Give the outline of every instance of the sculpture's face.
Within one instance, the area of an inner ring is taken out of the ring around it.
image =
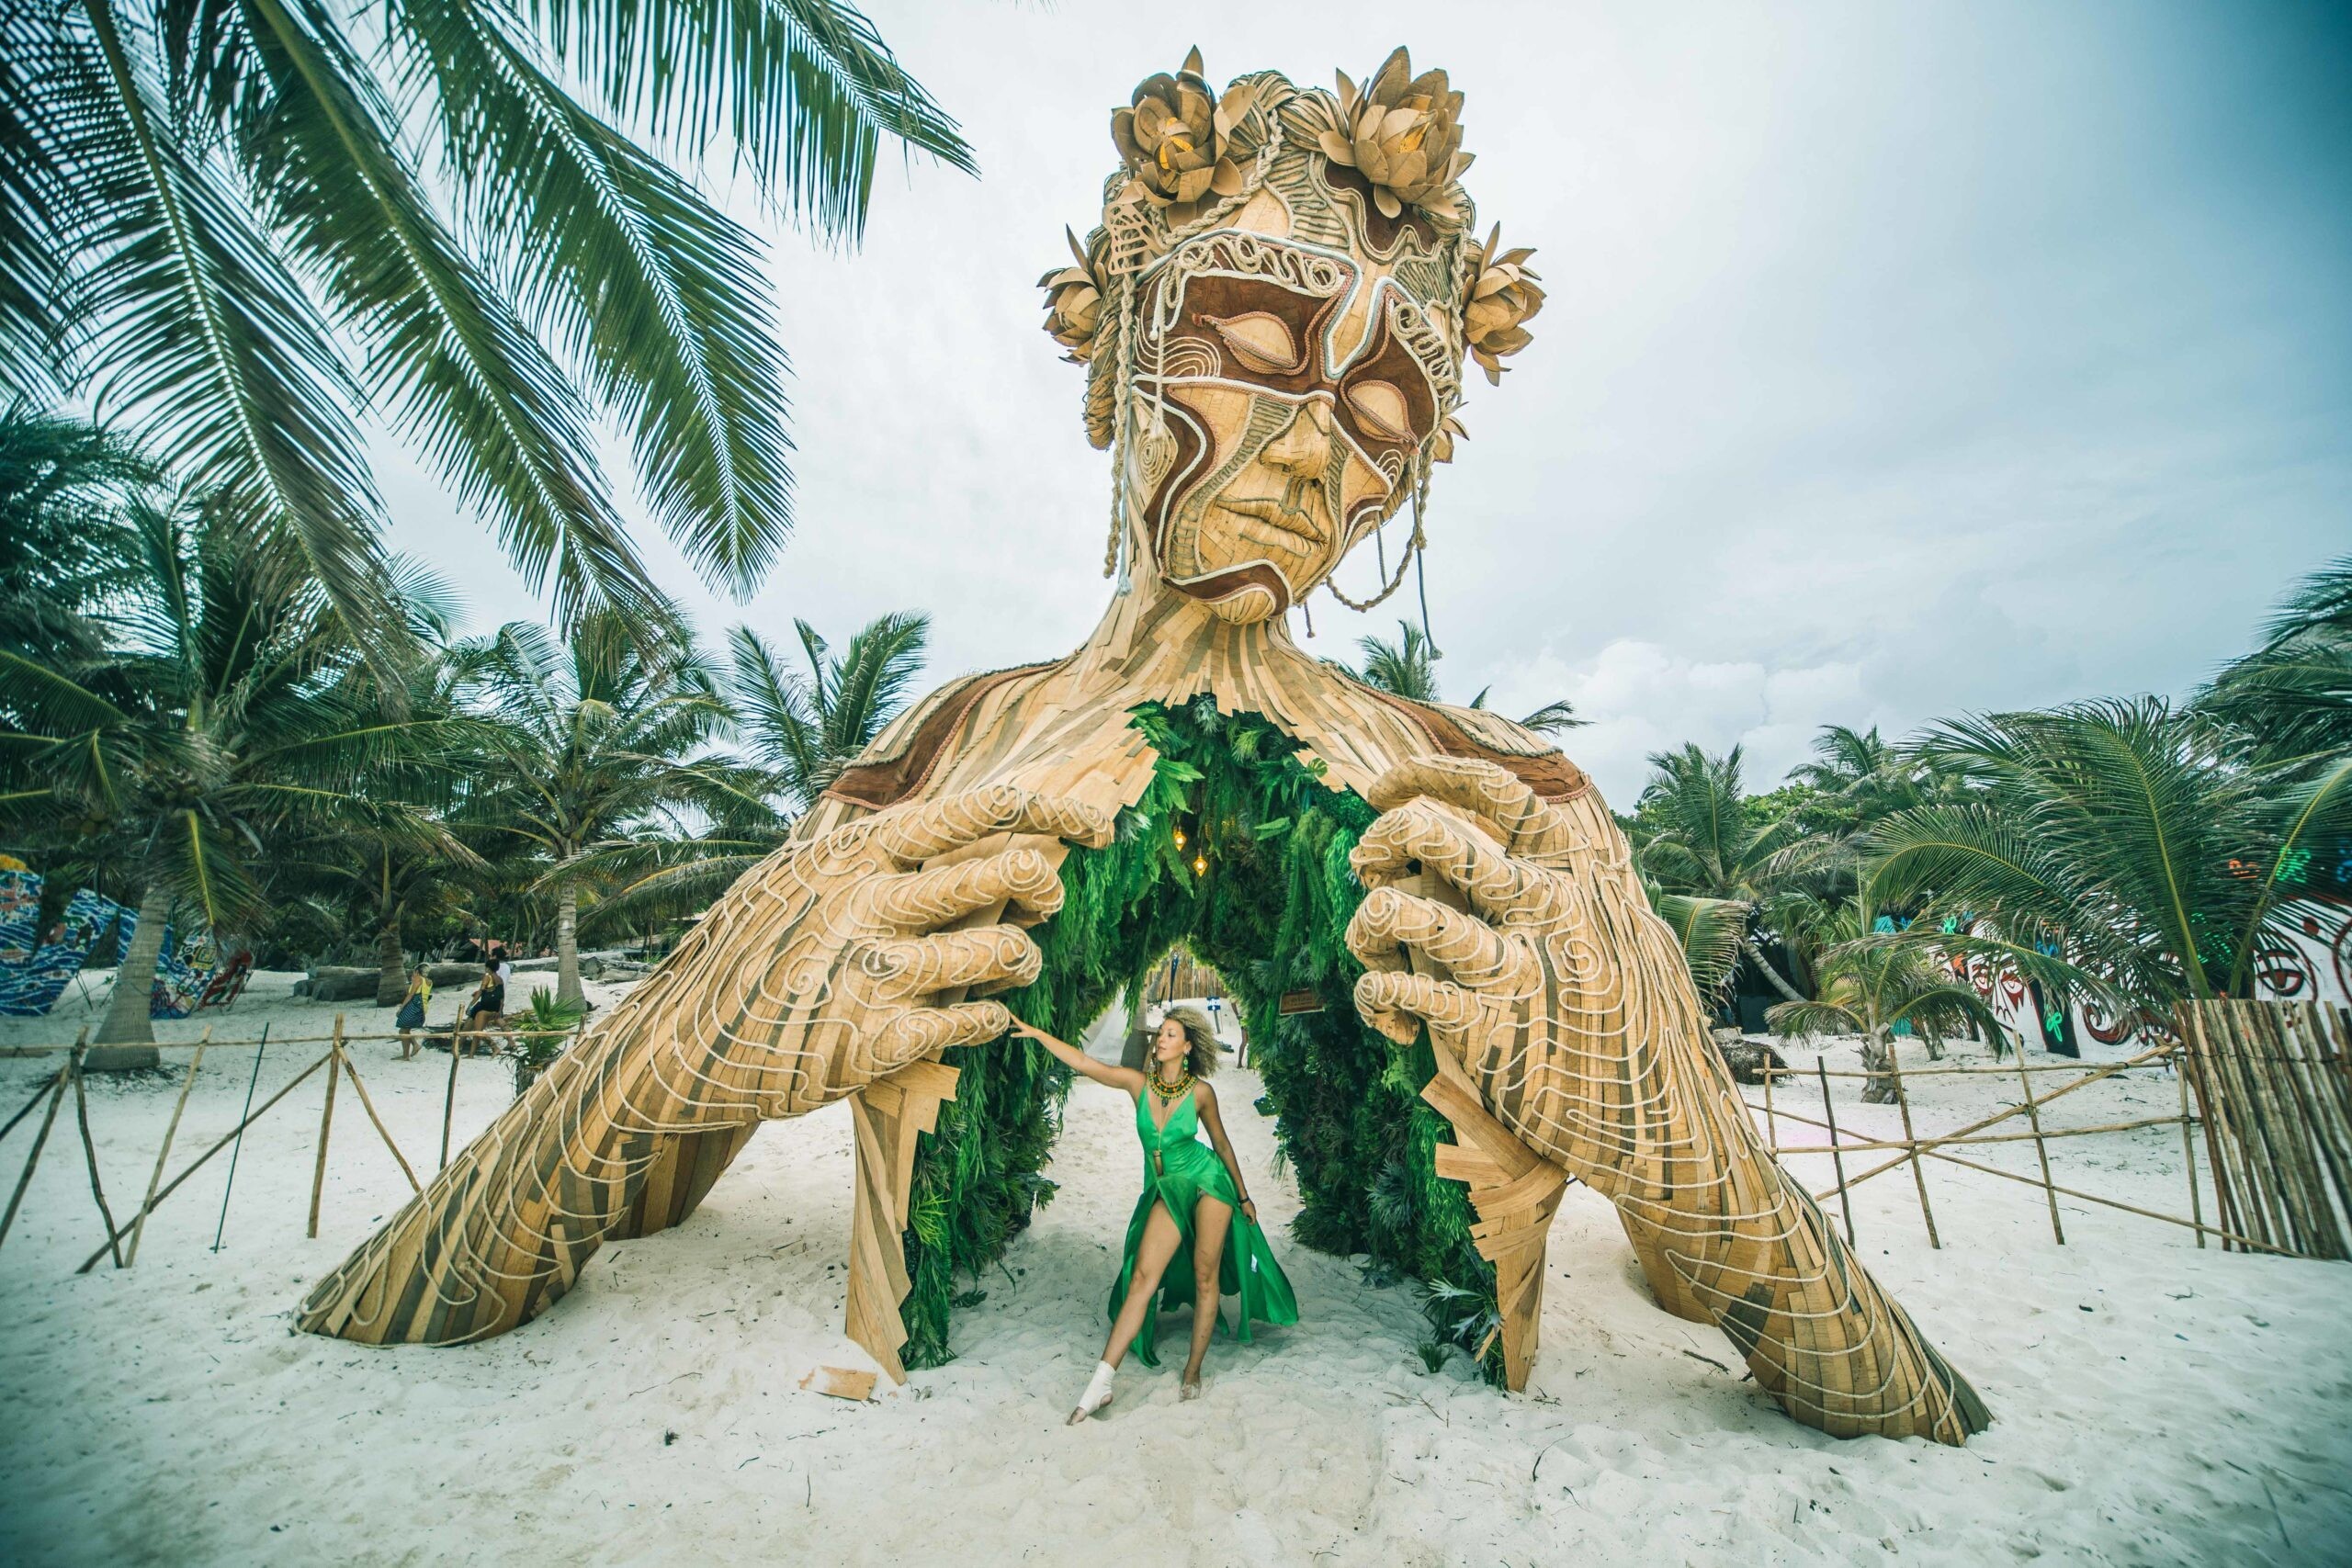
[[[1137,429],[1125,477],[1164,578],[1230,621],[1260,621],[1280,614],[1331,573],[1342,557],[1404,499],[1416,464],[1459,382],[1443,334],[1386,263],[1360,247],[1339,248],[1292,235],[1283,204],[1261,192],[1227,227],[1184,239],[1143,276],[1144,312],[1136,356]],[[1416,251],[1419,235],[1391,232],[1392,250]]]

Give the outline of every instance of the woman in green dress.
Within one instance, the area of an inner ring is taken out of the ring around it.
[[[1144,1152],[1144,1188],[1128,1227],[1123,1260],[1108,1303],[1112,1326],[1100,1361],[1069,1420],[1075,1425],[1110,1404],[1114,1373],[1131,1345],[1146,1366],[1158,1365],[1154,1348],[1159,1307],[1182,1305],[1189,1273],[1193,1310],[1190,1351],[1180,1396],[1189,1401],[1200,1393],[1202,1364],[1215,1329],[1222,1325],[1220,1295],[1238,1298],[1233,1335],[1247,1343],[1253,1319],[1275,1325],[1295,1324],[1298,1314],[1291,1287],[1268,1247],[1206,1078],[1218,1064],[1218,1048],[1208,1020],[1197,1008],[1172,1009],[1158,1027],[1145,1071],[1102,1064],[1069,1043],[1016,1021],[1013,1033],[1037,1042],[1076,1072],[1126,1092],[1136,1103],[1137,1134]],[[1204,1126],[1214,1149],[1194,1136]]]

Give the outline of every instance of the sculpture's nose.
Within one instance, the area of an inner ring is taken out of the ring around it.
[[[1267,464],[1298,478],[1313,479],[1321,479],[1330,462],[1332,423],[1329,405],[1319,398],[1300,404],[1288,425],[1264,450],[1261,457]]]

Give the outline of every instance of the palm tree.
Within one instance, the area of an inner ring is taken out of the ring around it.
[[[1360,639],[1363,668],[1351,672],[1365,684],[1396,695],[1429,704],[1441,701],[1433,666],[1436,651],[1422,629],[1400,620],[1400,637],[1394,645],[1373,636]],[[1563,698],[1547,704],[1518,721],[1524,728],[1541,733],[1554,734],[1589,723],[1576,715],[1571,702]],[[1486,706],[1490,689],[1482,690],[1468,705],[1478,710]]]
[[[109,587],[104,599],[74,607],[91,626],[79,638],[96,651],[43,657],[13,633],[0,642],[0,809],[109,849],[125,874],[139,920],[96,1041],[141,1048],[91,1055],[98,1070],[153,1065],[148,1003],[165,921],[182,903],[220,936],[266,913],[260,876],[290,834],[361,829],[424,852],[458,852],[448,833],[402,800],[360,793],[424,770],[431,751],[447,739],[442,719],[398,712],[357,653],[340,614],[278,540],[255,533],[251,513],[236,505],[165,506],[140,498],[79,539]]]
[[[2198,698],[2199,710],[2242,730],[2256,761],[2270,767],[2306,764],[2352,750],[2352,557],[2346,557],[2306,579],[2269,624],[2262,648],[2227,667]]]
[[[730,632],[729,692],[740,742],[750,755],[738,764],[704,766],[707,786],[695,801],[701,829],[691,834],[647,835],[638,842],[613,845],[591,857],[597,869],[622,884],[598,912],[598,924],[638,928],[699,909],[785,841],[795,822],[899,712],[923,664],[930,623],[922,612],[899,612],[877,617],[854,634],[841,656],[805,620],[795,623],[808,669],[792,671],[767,643],[746,626]]]
[[[746,626],[730,633],[731,692],[742,737],[754,761],[775,771],[789,816],[807,811],[850,761],[868,746],[902,706],[925,659],[930,626],[926,613],[908,611],[879,615],[855,633],[839,657],[806,620],[794,622],[808,668],[805,673],[788,672],[769,646]]]
[[[1928,1040],[1973,1028],[1983,1031],[1997,1051],[2003,1037],[1997,1017],[1969,985],[1957,983],[1939,956],[1917,942],[1894,941],[1876,931],[1876,912],[1864,897],[1825,910],[1812,934],[1818,953],[1814,965],[1819,995],[1815,999],[1783,1002],[1769,1010],[1766,1021],[1776,1034],[1810,1037],[1828,1032],[1861,1035],[1866,1101],[1883,1104],[1896,1098],[1891,1069],[1897,1034],[1907,1027]]]
[[[37,657],[87,657],[102,644],[94,624],[76,611],[104,596],[109,585],[107,561],[81,543],[85,537],[105,530],[123,507],[158,483],[162,475],[133,446],[94,423],[19,405],[0,412],[0,621],[17,651]]]
[[[1741,910],[1739,946],[1768,983],[1792,1002],[1806,999],[1769,961],[1751,927],[1758,914],[1792,892],[1804,865],[1800,827],[1790,818],[1765,823],[1748,803],[1741,784],[1742,751],[1737,746],[1723,757],[1709,756],[1694,742],[1678,751],[1656,753],[1648,759],[1655,772],[1640,798],[1634,833],[1640,867],[1666,892],[1731,903]]]
[[[512,622],[490,637],[459,646],[460,691],[493,726],[489,739],[493,774],[461,804],[455,819],[479,831],[492,852],[502,844],[537,857],[541,884],[555,892],[559,1004],[586,1006],[577,962],[582,894],[599,875],[598,854],[639,842],[631,835],[666,810],[690,807],[726,785],[723,765],[700,754],[728,727],[729,711],[711,673],[673,615],[650,628],[617,612],[599,612],[585,618],[560,647],[541,626]]]
[[[646,147],[728,151],[775,209],[837,242],[860,234],[885,134],[968,173],[974,161],[949,120],[846,0],[591,5],[573,0],[398,0],[356,8],[311,0],[57,0],[9,6],[0,17],[0,393],[87,400],[124,411],[130,431],[183,479],[217,496],[249,533],[290,540],[335,607],[364,635],[396,638],[398,614],[380,591],[382,505],[369,477],[359,419],[370,408],[411,439],[536,585],[550,576],[566,619],[604,605],[647,611],[657,599],[594,457],[600,414],[629,430],[639,492],[689,559],[714,582],[742,592],[761,578],[791,525],[788,442],[777,388],[786,372],[758,243]]]
[[[2253,996],[2260,958],[2284,944],[2315,897],[2308,874],[2316,851],[2352,834],[2352,752],[2339,752],[2291,779],[2232,764],[2227,736],[2160,699],[2139,697],[1961,720],[1936,727],[1920,744],[1923,755],[1962,774],[1979,794],[1967,802],[1925,806],[1896,814],[1872,831],[1866,891],[1874,903],[1917,900],[1924,914],[1981,919],[1995,936],[1935,935],[1945,950],[2017,964],[2050,987],[2106,993],[2163,1019],[2182,1000]]]

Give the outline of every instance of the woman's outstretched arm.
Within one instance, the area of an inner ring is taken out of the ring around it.
[[[1140,1093],[1144,1085],[1143,1074],[1134,1069],[1108,1065],[1094,1060],[1080,1049],[1014,1018],[1011,1032],[1016,1037],[1035,1040],[1058,1059],[1078,1072],[1098,1082],[1123,1089],[1132,1095]]]
[[[1213,1089],[1204,1081],[1194,1086],[1194,1100],[1199,1119],[1207,1131],[1216,1152],[1226,1168],[1240,1201],[1241,1209],[1252,1224],[1257,1224],[1257,1213],[1221,1119],[1218,1103]]]

